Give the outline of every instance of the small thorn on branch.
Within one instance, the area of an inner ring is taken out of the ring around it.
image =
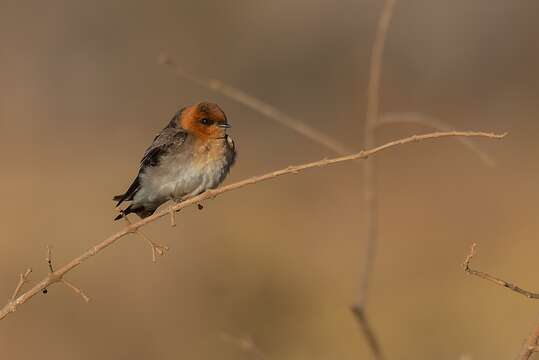
[[[48,265],[49,269],[49,273],[53,273],[54,271],[52,264],[51,255],[52,247],[51,245],[47,245],[47,255],[46,259],[45,259]]]

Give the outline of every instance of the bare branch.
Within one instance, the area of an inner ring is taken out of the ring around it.
[[[219,93],[261,114],[281,125],[289,129],[332,151],[338,155],[346,155],[354,151],[341,144],[341,142],[314,128],[308,125],[304,122],[287,114],[255,97],[248,94],[241,90],[216,79],[205,78],[194,74],[185,70],[166,54],[162,53],[159,57],[158,63],[172,68],[176,76],[193,82],[202,87],[204,87]]]
[[[381,116],[377,124],[378,128],[388,125],[401,124],[413,124],[428,127],[438,131],[451,131],[456,130],[451,125],[441,120],[431,116],[419,113],[412,112],[408,113],[386,113]],[[482,162],[488,166],[492,167],[496,166],[495,160],[486,152],[468,138],[456,138],[456,140],[460,142],[479,157]]]
[[[481,278],[491,282],[495,284],[509,289],[528,298],[533,299],[539,299],[539,294],[528,291],[521,288],[511,283],[493,276],[487,273],[476,270],[470,269],[470,263],[476,253],[477,244],[473,243],[471,247],[470,251],[463,264],[464,271],[471,275],[477,276]]]
[[[355,312],[356,318],[365,335],[375,359],[379,360],[383,359],[381,348],[374,332],[366,320],[365,309],[371,276],[377,251],[377,242],[378,224],[377,212],[378,204],[376,182],[376,165],[374,161],[367,161],[364,165],[363,177],[364,181],[364,195],[363,199],[366,225],[366,248],[363,265],[363,269],[359,281],[359,290],[357,302],[354,308],[361,310],[361,317]],[[367,93],[367,105],[364,132],[364,147],[369,148],[376,146],[376,128],[379,116],[380,90],[380,84],[383,54],[388,30],[396,0],[385,0],[378,24],[372,48],[370,63],[370,74]]]
[[[212,199],[219,195],[250,185],[276,178],[284,175],[297,173],[309,169],[323,167],[343,162],[367,158],[381,152],[397,146],[432,139],[455,136],[470,136],[500,139],[507,135],[479,132],[454,131],[444,133],[440,132],[413,136],[393,141],[369,150],[362,151],[358,153],[330,159],[325,159],[296,166],[292,166],[262,175],[256,176],[212,190],[207,191],[197,196],[171,206],[167,209],[157,212],[150,216],[133,223],[107,238],[56,270],[17,298],[14,303],[21,304],[26,302],[41,291],[52,284],[59,282],[66,273],[75,269],[91,257],[97,254],[127,235],[135,232],[144,226],[170,214],[170,211],[178,211],[184,208],[195,205],[206,200]],[[13,312],[10,302],[0,310],[0,320]]]

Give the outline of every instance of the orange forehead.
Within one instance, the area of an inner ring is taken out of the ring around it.
[[[182,128],[187,129],[192,128],[195,124],[199,123],[202,118],[207,118],[216,122],[222,122],[226,121],[226,116],[222,110],[217,104],[206,102],[201,102],[201,103],[188,107],[183,110],[181,114],[180,124]]]

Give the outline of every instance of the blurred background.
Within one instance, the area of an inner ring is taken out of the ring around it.
[[[53,245],[53,262],[59,266],[120,229],[111,196],[124,191],[135,174],[143,151],[178,108],[204,99],[219,103],[228,115],[240,157],[226,183],[283,167],[334,155],[328,151],[222,95],[175,77],[171,69],[157,64],[157,57],[164,50],[187,71],[223,80],[324,131],[352,149],[361,149],[370,51],[382,1],[231,0],[227,1],[2,1],[0,20],[0,141],[1,179],[0,294],[7,302],[23,269],[31,267],[34,282],[46,275],[46,244]],[[462,130],[508,131],[511,135],[501,142],[477,138],[476,143],[498,161],[491,169],[454,139],[444,139],[396,148],[378,156],[380,199],[380,246],[369,299],[370,317],[389,359],[501,359],[513,357],[539,316],[539,304],[463,273],[461,264],[473,241],[480,244],[474,266],[537,291],[537,242],[539,95],[539,4],[536,0],[398,1],[386,44],[380,104],[383,112],[417,111],[437,117]],[[67,276],[93,299],[88,305],[62,285],[52,287],[47,295],[39,295],[0,323],[0,346],[5,359],[370,359],[370,353],[348,309],[356,297],[365,244],[361,167],[351,162],[245,188],[208,202],[202,212],[193,207],[181,212],[173,229],[165,218],[143,229],[148,236],[172,249],[154,265],[148,245],[138,237],[125,238]],[[394,125],[379,132],[380,142],[431,130],[409,125]],[[246,353],[234,341],[251,339],[259,350]]]

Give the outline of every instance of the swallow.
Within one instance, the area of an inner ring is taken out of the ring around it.
[[[141,218],[151,216],[160,205],[170,200],[180,202],[200,194],[209,189],[215,188],[224,181],[235,161],[236,153],[234,141],[226,132],[230,125],[225,114],[217,104],[206,102],[202,102],[195,105],[183,108],[174,115],[166,127],[159,132],[150,146],[145,152],[140,163],[138,174],[125,193],[112,197],[118,207],[125,202],[131,202],[114,220],[120,219],[133,212]]]

